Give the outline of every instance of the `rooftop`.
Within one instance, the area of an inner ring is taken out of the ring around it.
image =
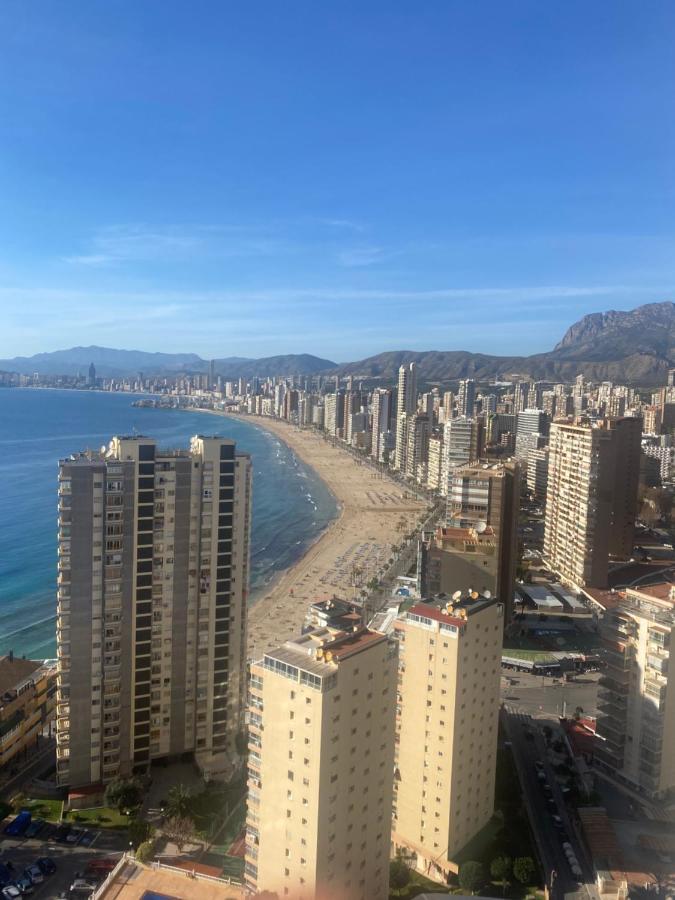
[[[10,656],[5,656],[0,659],[0,695],[17,688],[20,683],[43,665],[42,661],[18,658]]]
[[[352,632],[346,632],[336,628],[326,627],[317,629],[285,642],[282,646],[265,654],[263,664],[268,666],[273,661],[293,666],[300,670],[319,677],[326,677],[335,673],[337,663],[358,653],[375,644],[387,640],[384,635],[364,627],[356,629]]]
[[[167,900],[231,900],[244,900],[244,889],[239,885],[230,883],[224,879],[208,877],[195,872],[155,865],[151,867],[142,865],[130,859],[120,865],[120,869],[105,888],[100,895],[101,900],[140,900],[160,898]]]

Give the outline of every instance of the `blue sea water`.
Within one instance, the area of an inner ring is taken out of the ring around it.
[[[335,499],[321,480],[273,435],[245,421],[194,412],[132,407],[133,394],[22,389],[0,389],[0,655],[10,651],[41,659],[55,654],[57,491],[57,460],[80,450],[101,447],[115,434],[139,433],[156,438],[162,447],[188,446],[190,437],[196,434],[220,434],[236,441],[238,450],[251,453],[253,465],[253,509],[251,565],[251,596],[253,601],[277,573],[295,562],[338,513]]]

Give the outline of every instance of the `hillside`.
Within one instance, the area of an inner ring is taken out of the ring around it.
[[[665,383],[668,368],[675,365],[675,303],[666,302],[645,305],[630,311],[613,311],[589,314],[570,327],[562,339],[551,352],[527,356],[502,357],[464,351],[391,351],[341,366],[337,369],[339,373],[394,379],[400,365],[414,361],[418,366],[420,379],[431,382],[453,380],[469,377],[484,380],[495,378],[509,379],[521,376],[541,380],[571,381],[579,373],[595,381],[608,380],[621,381],[644,385]]]
[[[94,363],[98,377],[118,377],[133,376],[142,371],[145,375],[188,373],[206,373],[210,363],[195,354],[167,353],[152,353],[135,350],[123,350],[94,346],[88,346],[37,354],[33,356],[0,360],[0,369],[28,375],[35,373],[52,376],[86,374],[90,363]],[[335,367],[336,363],[306,354],[253,359],[238,357],[228,357],[214,361],[216,374],[228,378],[294,374],[309,375]]]

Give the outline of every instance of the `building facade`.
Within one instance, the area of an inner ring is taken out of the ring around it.
[[[630,787],[655,798],[670,797],[675,791],[675,685],[670,684],[669,669],[669,656],[675,633],[675,584],[664,583],[638,589],[627,589],[624,596],[616,594],[617,603],[605,613],[601,626],[606,664],[599,682],[597,733],[602,742],[597,754],[597,762],[615,777]]]
[[[100,783],[146,769],[152,760],[192,753],[206,775],[229,773],[236,758],[236,738],[242,727],[246,676],[246,629],[251,501],[251,467],[249,457],[236,453],[235,442],[217,437],[194,437],[189,450],[161,450],[151,438],[116,437],[101,453],[84,453],[61,461],[59,468],[59,558],[57,624],[58,681],[57,768],[58,782],[72,787]]]
[[[388,893],[397,655],[397,643],[374,631],[358,627],[350,632],[321,627],[287,643],[251,666],[249,701],[249,782],[245,874],[246,886],[251,892],[268,891],[293,900],[386,900]]]
[[[11,653],[0,659],[0,768],[12,763],[20,754],[34,751],[40,736],[46,728],[50,728],[55,717],[57,664],[55,660],[40,661],[17,658]]]
[[[624,559],[632,554],[640,467],[641,419],[627,417],[620,419],[604,419],[592,424],[584,419],[574,423],[558,422],[551,425],[545,521],[544,556],[550,567],[572,586],[605,588],[607,584],[609,555]]]
[[[493,815],[499,705],[500,666],[503,624],[502,606],[493,598],[484,598],[475,592],[449,603],[422,602],[412,607],[395,625],[400,644],[392,844],[410,854],[418,871],[441,883],[457,870],[456,855],[487,823]]]

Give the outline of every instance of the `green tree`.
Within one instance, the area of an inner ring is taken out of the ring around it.
[[[191,791],[181,783],[171,788],[168,793],[166,812],[167,816],[171,818],[183,818],[191,816],[193,799]]]
[[[409,869],[402,857],[398,855],[395,859],[390,862],[390,887],[399,892],[409,884],[411,876]]]
[[[117,808],[121,812],[138,807],[141,803],[143,798],[143,787],[140,781],[135,778],[126,779],[120,778],[116,778],[109,783],[106,788],[104,797],[106,805]]]
[[[509,856],[504,855],[494,858],[490,865],[490,871],[491,875],[497,882],[501,884],[503,896],[509,883],[509,879],[512,872],[512,861]]]
[[[536,871],[536,867],[534,861],[531,857],[519,857],[514,860],[513,867],[513,873],[516,879],[523,885],[528,886],[532,884]]]
[[[129,838],[135,848],[139,847],[142,843],[147,842],[154,834],[154,827],[149,823],[140,819],[134,819],[129,824],[128,834]]]
[[[468,861],[459,868],[459,885],[466,891],[473,894],[482,887],[486,880],[483,865],[477,861]]]

